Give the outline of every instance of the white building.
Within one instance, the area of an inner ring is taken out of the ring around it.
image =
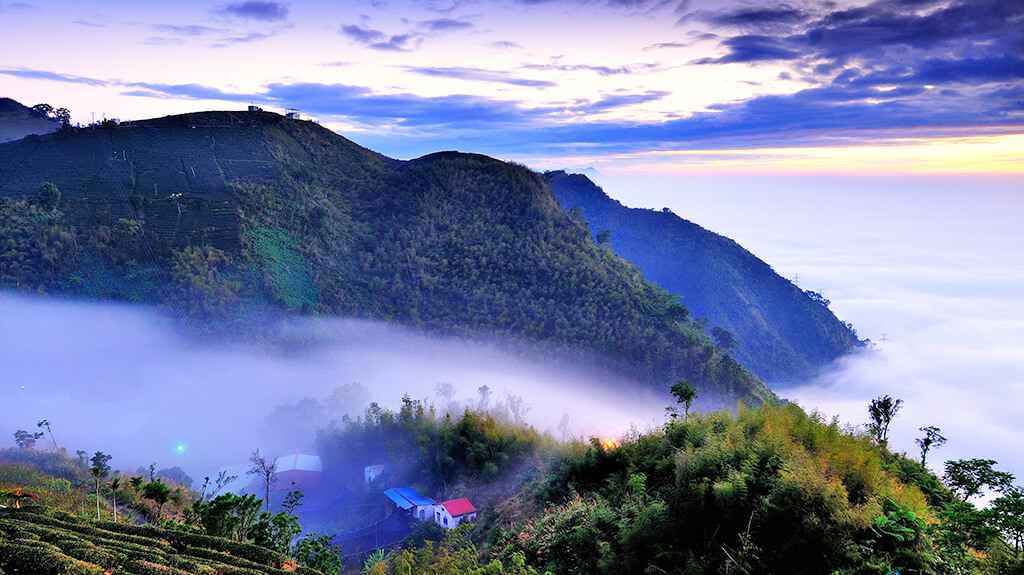
[[[288,491],[296,488],[303,491],[315,489],[319,486],[322,470],[322,464],[319,456],[299,453],[293,453],[277,458],[275,462],[275,480],[274,489]]]
[[[465,498],[460,498],[446,501],[434,507],[434,517],[435,523],[443,528],[449,529],[453,529],[457,527],[463,522],[473,522],[477,516],[477,510],[469,500]]]

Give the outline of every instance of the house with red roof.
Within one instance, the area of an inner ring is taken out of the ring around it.
[[[435,523],[443,528],[450,529],[457,527],[463,522],[471,522],[475,520],[477,516],[477,510],[471,502],[465,498],[459,498],[445,501],[435,507]]]

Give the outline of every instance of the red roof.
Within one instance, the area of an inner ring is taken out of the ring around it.
[[[445,501],[441,504],[452,517],[456,517],[467,514],[476,512],[476,510],[472,503],[467,498],[462,498]]]

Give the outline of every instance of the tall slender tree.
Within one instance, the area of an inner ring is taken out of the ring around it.
[[[121,482],[120,476],[115,476],[110,483],[111,492],[112,496],[112,500],[113,518],[116,524],[118,520],[117,509],[117,491],[120,486]]]
[[[53,434],[50,422],[46,419],[42,419],[37,423],[37,427],[45,430],[49,435],[55,451],[59,449],[58,445]]]
[[[101,480],[107,477],[111,469],[109,462],[113,457],[100,451],[96,451],[90,460],[91,464],[90,471],[95,481],[96,495],[96,509],[97,521],[100,520],[100,488]]]

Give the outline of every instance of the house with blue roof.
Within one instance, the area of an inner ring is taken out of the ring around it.
[[[385,490],[383,495],[399,510],[403,512],[408,513],[419,520],[432,520],[434,517],[434,512],[436,503],[431,499],[422,495],[412,487],[399,487]]]

